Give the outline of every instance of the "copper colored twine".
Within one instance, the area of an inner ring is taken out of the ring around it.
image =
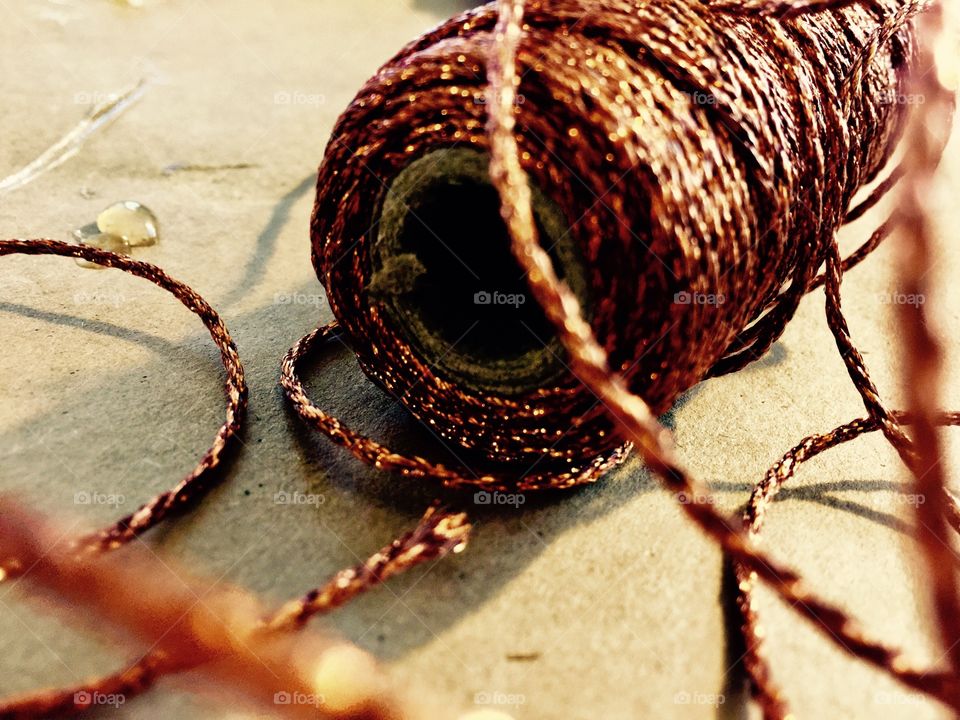
[[[316,406],[309,398],[299,376],[298,365],[303,359],[318,352],[324,345],[340,335],[339,325],[335,321],[316,329],[299,340],[285,355],[281,363],[281,384],[294,409],[304,421],[361,460],[378,469],[397,472],[405,476],[416,478],[429,478],[441,481],[445,486],[453,488],[480,484],[491,490],[517,488],[532,490],[544,487],[555,487],[594,480],[624,460],[629,448],[624,446],[607,456],[601,456],[585,466],[577,475],[552,485],[549,477],[536,473],[531,473],[517,483],[492,475],[479,475],[466,468],[451,468],[417,456],[407,456],[369,438],[347,426],[344,422]]]
[[[72,715],[90,708],[90,698],[119,694],[126,701],[150,688],[160,678],[192,671],[238,700],[256,703],[261,709],[291,717],[331,718],[337,720],[382,720],[425,717],[408,702],[401,700],[376,664],[356,647],[319,633],[289,633],[312,615],[327,611],[361,590],[344,578],[364,577],[369,587],[430,557],[433,549],[463,544],[468,527],[457,517],[432,508],[415,531],[385,548],[354,570],[340,572],[324,587],[298,603],[272,611],[240,589],[194,577],[140,545],[109,556],[76,556],[50,550],[62,543],[58,529],[47,527],[8,500],[0,498],[0,551],[20,557],[31,566],[30,583],[89,617],[118,629],[148,648],[137,661],[115,674],[63,689],[35,692],[0,702],[0,716],[6,720]],[[304,701],[277,703],[277,694],[296,694]],[[350,670],[362,669],[367,676],[350,678]],[[336,670],[346,662],[354,667]],[[350,687],[330,686],[342,681]]]
[[[0,256],[15,254],[36,255],[52,255],[79,258],[111,268],[115,268],[147,280],[170,293],[201,320],[219,351],[226,372],[225,391],[227,402],[224,422],[219,428],[212,443],[195,467],[174,486],[107,528],[76,541],[75,550],[97,552],[115,548],[132,540],[167,518],[184,512],[197,504],[220,479],[218,469],[225,455],[237,441],[237,434],[241,426],[247,402],[247,389],[242,365],[235,345],[220,316],[203,298],[187,285],[170,277],[159,267],[121,255],[90,246],[70,244],[50,239],[22,240],[0,240]],[[21,562],[15,559],[0,558],[1,578],[15,577],[25,570]]]
[[[68,716],[86,710],[86,697],[120,695],[127,699],[147,691],[163,676],[178,674],[216,662],[239,663],[246,679],[252,673],[271,687],[282,679],[245,645],[238,656],[235,635],[255,633],[264,640],[251,641],[262,655],[267,652],[256,643],[270,642],[304,626],[311,617],[331,611],[399,573],[465,548],[471,527],[464,513],[445,510],[435,503],[427,510],[418,526],[355,567],[342,570],[322,586],[257,619],[225,627],[229,637],[219,637],[224,628],[209,626],[203,639],[190,634],[199,629],[186,627],[194,609],[173,598],[174,590],[160,584],[154,587],[156,603],[145,608],[141,597],[152,583],[147,578],[158,573],[138,567],[128,569],[100,568],[93,562],[98,554],[121,547],[167,518],[176,516],[196,505],[220,477],[214,474],[242,425],[247,397],[243,371],[234,342],[218,314],[199,294],[153,265],[90,246],[74,245],[48,239],[0,241],[0,254],[55,255],[80,258],[142,277],[171,293],[203,321],[220,352],[227,376],[225,387],[227,402],[226,420],[197,466],[172,489],[160,494],[134,512],[101,531],[66,542],[62,549],[17,508],[0,498],[0,580],[23,579],[57,593],[61,598],[84,605],[115,625],[120,613],[140,631],[161,627],[156,634],[166,638],[165,629],[176,630],[169,641],[157,646],[117,673],[88,680],[74,687],[38,691],[0,701],[0,719]],[[393,709],[356,708],[340,713],[326,709],[310,712],[294,707],[291,715],[354,718],[400,717]],[[304,690],[289,676],[278,687],[283,693]],[[209,642],[209,652],[198,652],[196,642]],[[224,679],[224,669],[218,666],[211,677]],[[124,591],[134,589],[139,602],[127,597]],[[40,555],[34,550],[39,544],[49,551]],[[203,623],[216,625],[216,620],[202,617]],[[110,592],[97,588],[97,578]],[[170,648],[181,641],[190,647]],[[233,605],[227,597],[225,611]]]
[[[270,651],[262,645],[304,626],[311,617],[326,613],[399,573],[465,547],[470,528],[465,515],[430,506],[419,525],[354,568],[339,571],[329,582],[255,621],[246,620],[225,629],[215,625],[223,617],[201,618],[207,627],[197,628],[193,608],[171,597],[173,591],[146,580],[157,572],[133,568],[123,572],[93,565],[94,555],[123,546],[166,518],[173,517],[196,505],[220,477],[214,474],[241,427],[248,392],[236,347],[219,315],[196,292],[153,265],[90,246],[74,245],[48,239],[0,241],[0,254],[55,255],[80,258],[142,277],[171,293],[203,321],[220,352],[227,376],[225,390],[228,401],[225,421],[196,467],[175,486],[101,531],[68,542],[65,549],[50,550],[59,543],[41,542],[50,551],[41,555],[30,550],[40,539],[15,527],[19,511],[6,502],[0,516],[6,523],[0,534],[0,579],[22,578],[34,585],[46,586],[64,599],[85,605],[114,625],[122,608],[133,611],[143,630],[163,626],[156,634],[168,639],[117,673],[88,680],[74,687],[38,691],[0,701],[0,717],[13,719],[72,715],[86,710],[89,697],[122,695],[126,700],[151,689],[158,679],[218,662],[211,677],[221,680],[240,672],[248,683],[252,676],[281,692],[307,691],[284,669],[263,662]],[[278,707],[273,710],[289,710],[291,715],[354,718],[389,718],[405,716],[394,708],[354,708],[340,713],[328,708]],[[157,601],[150,607],[143,606],[143,595],[153,583]],[[249,642],[237,650],[236,634],[243,632]],[[95,592],[98,576],[111,591]],[[138,602],[119,590],[134,589]],[[197,643],[209,643],[209,652],[199,652]],[[200,639],[190,634],[204,630],[208,634]],[[229,597],[224,611],[231,611]]]

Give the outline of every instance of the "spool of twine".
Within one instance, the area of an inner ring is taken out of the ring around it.
[[[904,126],[903,87],[915,45],[906,29],[884,35],[898,2],[885,0],[789,19],[737,15],[685,0],[592,3],[584,0],[556,0],[528,6],[519,51],[514,118],[520,161],[532,188],[532,208],[542,246],[549,252],[555,271],[576,297],[612,368],[657,414],[667,410],[679,395],[707,376],[730,372],[760,357],[781,332],[814,280],[855,193],[884,167]],[[491,4],[453,19],[402,50],[365,85],[335,126],[320,172],[312,223],[313,261],[341,329],[365,372],[431,428],[492,463],[497,481],[526,488],[564,486],[594,479],[616,459],[621,441],[598,397],[578,380],[514,257],[488,170],[486,57],[493,41],[496,8]],[[491,482],[462,473],[450,483]]]

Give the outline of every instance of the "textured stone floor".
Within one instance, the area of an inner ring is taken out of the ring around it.
[[[291,0],[244,4],[215,0],[147,0],[139,10],[103,0],[0,2],[0,178],[28,163],[82,117],[87,107],[147,75],[153,79],[143,98],[60,167],[0,200],[0,236],[64,238],[117,199],[138,199],[158,213],[162,242],[135,253],[195,287],[222,313],[239,346],[251,385],[250,422],[228,478],[197,511],[146,541],[186,563],[277,600],[296,595],[410,528],[432,495],[430,489],[372,472],[301,429],[287,411],[276,384],[279,358],[293,341],[329,312],[308,260],[307,223],[312,201],[312,178],[334,120],[363,80],[402,44],[457,9],[444,0]],[[396,580],[330,617],[333,628],[379,656],[399,678],[465,711],[492,697],[517,704],[495,707],[522,719],[745,717],[723,630],[722,558],[634,461],[598,485],[481,516],[469,551]],[[222,413],[221,371],[215,350],[194,317],[151,285],[112,271],[83,270],[67,259],[0,258],[0,489],[93,527],[107,522],[173,482],[207,446]],[[893,453],[878,438],[866,438],[812,462],[771,513],[766,542],[830,597],[922,659],[935,658],[911,543],[901,531],[911,509],[897,489],[905,477]],[[704,383],[671,415],[683,459],[732,512],[769,464],[802,437],[863,414],[825,325],[822,294],[813,293],[769,356],[738,374]],[[799,717],[937,718],[937,710],[845,656],[766,594],[770,656]],[[118,666],[128,654],[33,608],[18,589],[0,585],[0,692],[66,683]],[[888,303],[895,249],[887,246],[843,283],[852,331],[886,396],[900,398],[897,333]],[[315,396],[365,430],[427,453],[437,452],[429,437],[369,383],[345,352],[314,370],[310,381]],[[945,329],[950,371],[959,363],[960,249],[952,216],[960,183],[960,154],[955,143],[948,152],[939,191],[942,294],[929,302]],[[162,689],[103,717],[239,717],[236,710],[166,683]],[[322,505],[278,506],[273,498],[281,490],[321,495]],[[879,211],[844,234],[846,247],[862,242]],[[950,381],[949,405],[960,408],[960,382]],[[117,501],[84,504],[77,492]]]

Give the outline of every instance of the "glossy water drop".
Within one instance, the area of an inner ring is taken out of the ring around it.
[[[156,217],[150,209],[136,201],[122,201],[109,206],[100,213],[97,218],[97,226],[101,232],[123,238],[131,247],[152,245],[158,241],[158,225]]]

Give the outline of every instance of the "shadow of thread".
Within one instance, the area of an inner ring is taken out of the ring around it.
[[[427,11],[435,14],[443,18],[449,17],[457,13],[473,8],[482,6],[485,3],[480,0],[416,0],[413,4],[415,8]]]
[[[87,331],[116,338],[149,349],[157,354],[170,353],[181,350],[180,346],[155,335],[100,320],[82,319],[68,314],[40,310],[16,303],[0,302],[0,313],[9,313],[51,324]]]
[[[260,283],[263,275],[263,270],[275,252],[278,236],[289,220],[292,207],[307,191],[315,187],[316,173],[304,177],[294,188],[287,192],[275,206],[268,221],[256,238],[255,249],[244,270],[244,274],[222,301],[222,306],[226,308],[236,303]]]

